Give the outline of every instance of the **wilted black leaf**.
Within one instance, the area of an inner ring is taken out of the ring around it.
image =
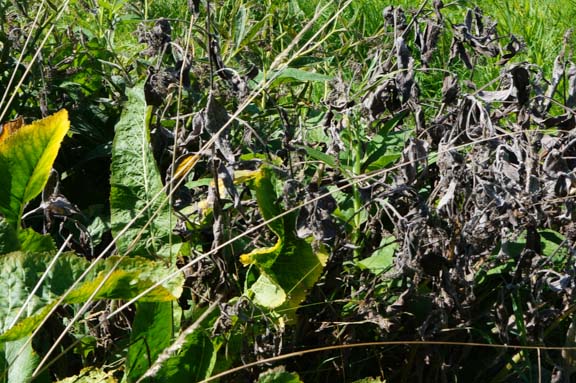
[[[443,81],[442,92],[442,102],[446,104],[451,104],[455,102],[457,98],[458,94],[460,90],[457,78],[451,75],[445,77]]]
[[[235,161],[235,157],[228,139],[228,129],[221,129],[229,122],[229,116],[225,108],[221,104],[217,102],[212,92],[209,95],[206,108],[203,114],[204,120],[204,126],[208,134],[214,135],[218,134],[215,140],[215,146],[219,155],[229,164],[233,164]]]

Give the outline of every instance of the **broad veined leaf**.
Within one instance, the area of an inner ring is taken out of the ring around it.
[[[32,381],[32,375],[39,362],[38,356],[34,351],[30,342],[26,339],[21,339],[19,340],[5,343],[0,349],[0,358],[3,358],[6,366],[6,370],[0,369],[0,381],[9,383],[16,382],[28,383]]]
[[[19,250],[20,246],[16,229],[11,226],[3,217],[0,217],[0,254],[5,254],[14,251]]]
[[[266,273],[262,273],[250,288],[250,290],[253,294],[253,302],[261,306],[271,308],[275,308],[279,307],[286,302],[287,294],[277,281]]]
[[[130,346],[128,350],[126,365],[127,378],[129,382],[135,382],[143,375],[154,362],[162,351],[170,345],[173,335],[173,311],[171,302],[138,302],[136,305],[136,314],[132,328]]]
[[[251,186],[254,190],[262,217],[266,220],[275,219],[267,224],[269,228],[278,237],[275,245],[267,248],[258,248],[249,253],[241,255],[240,260],[244,265],[253,264],[258,268],[260,275],[250,289],[253,301],[261,306],[274,310],[293,319],[297,307],[304,300],[307,293],[314,285],[320,276],[328,258],[321,245],[314,248],[309,240],[298,238],[296,234],[296,226],[297,212],[293,212],[276,219],[282,212],[278,204],[273,182],[272,171],[264,166],[255,176]]]
[[[395,237],[391,236],[383,239],[379,249],[376,250],[372,255],[357,262],[357,265],[361,267],[361,268],[365,268],[376,274],[379,274],[386,271],[392,267],[393,263],[394,253],[398,245]]]
[[[164,258],[175,257],[176,251],[169,246],[176,238],[171,238],[172,227],[176,221],[166,200],[167,196],[162,192],[163,184],[152,153],[149,136],[149,122],[151,110],[146,105],[142,84],[127,90],[128,98],[120,120],[116,125],[112,151],[111,180],[111,228],[115,236],[128,225],[130,221],[142,212],[134,224],[122,235],[117,240],[116,244],[121,254],[129,253],[150,258],[158,256]]]
[[[25,205],[38,195],[45,186],[62,141],[70,126],[67,110],[62,110],[53,115],[33,123],[14,130],[0,141],[0,212],[14,228],[19,228],[21,218]]]
[[[14,340],[28,335],[35,330],[52,306],[77,280],[90,264],[87,260],[72,253],[66,253],[61,255],[50,270],[46,270],[55,253],[33,253],[15,252],[0,258],[0,272],[4,277],[0,279],[0,291],[6,292],[0,298],[0,342]],[[94,299],[131,299],[142,293],[147,292],[139,301],[146,302],[161,302],[172,301],[178,298],[182,292],[183,276],[178,272],[176,267],[166,267],[164,262],[138,257],[122,258],[113,256],[97,264],[88,274],[64,299],[63,303],[84,303],[96,292]],[[43,274],[46,274],[41,287],[32,294],[34,288]],[[29,296],[31,296],[22,313],[15,324],[14,322]],[[164,282],[166,276],[174,273],[176,277]]]
[[[317,73],[295,68],[286,68],[277,72],[269,72],[266,76],[267,79],[274,77],[272,84],[275,85],[285,82],[306,82],[310,81],[315,82],[324,82],[331,81],[333,77]],[[254,81],[259,82],[264,79],[264,75],[260,73],[255,77]]]
[[[19,250],[34,253],[50,251],[56,251],[56,246],[53,239],[50,235],[43,235],[30,228],[22,229],[18,231],[7,223],[4,218],[0,217],[0,254],[7,254]]]
[[[45,235],[39,233],[30,228],[26,228],[18,232],[19,248],[18,250],[26,251],[32,253],[42,252],[49,251],[56,251],[56,246],[51,236],[47,234]]]

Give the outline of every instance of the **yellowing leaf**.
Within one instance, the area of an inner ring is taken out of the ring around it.
[[[249,176],[250,184],[255,193],[261,215],[266,220],[272,220],[266,225],[278,237],[274,246],[255,249],[248,253],[240,256],[240,261],[245,265],[251,264],[257,267],[260,272],[260,276],[250,288],[253,302],[262,307],[275,311],[289,320],[294,319],[296,310],[305,298],[308,292],[318,280],[326,263],[328,255],[320,244],[314,248],[309,240],[296,237],[296,227],[297,211],[278,218],[282,211],[278,203],[274,185],[275,179],[271,169],[263,167]]]
[[[90,264],[86,259],[71,253],[63,253],[51,268],[47,268],[54,257],[55,252],[36,253],[17,251],[0,257],[0,291],[5,294],[0,294],[0,342],[11,341],[30,335],[40,324],[53,306],[79,278]],[[138,302],[166,302],[176,300],[183,292],[184,276],[175,265],[167,268],[164,261],[154,261],[141,257],[124,257],[112,256],[97,263],[84,279],[64,296],[63,304],[79,304],[91,299],[115,299],[128,300],[147,292]],[[42,288],[37,289],[31,297],[31,292],[42,276],[43,280]],[[176,276],[169,279],[165,278],[171,274]]]
[[[271,267],[280,251],[282,247],[282,242],[279,238],[275,245],[271,247],[259,248],[255,249],[249,253],[243,254],[239,257],[242,264],[246,266],[252,264],[267,268]]]
[[[18,228],[25,205],[39,194],[45,186],[62,141],[69,129],[70,124],[67,111],[63,109],[55,114],[17,129],[10,129],[10,134],[0,141],[0,212],[14,228]]]
[[[190,155],[181,160],[176,169],[174,176],[175,179],[181,178],[189,173],[200,158],[201,157],[197,154],[193,155]]]
[[[17,119],[7,122],[2,125],[2,129],[0,132],[0,142],[4,141],[18,130],[24,125],[23,119],[22,117],[18,117]]]
[[[257,169],[259,170],[238,170],[234,172],[234,182],[235,184],[244,183],[248,181],[252,180],[258,177],[262,176],[262,169]]]

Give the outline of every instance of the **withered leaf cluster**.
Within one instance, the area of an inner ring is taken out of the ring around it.
[[[386,49],[377,49],[374,55],[378,63],[371,74],[370,91],[363,95],[361,106],[363,121],[374,128],[399,118],[399,129],[414,127],[413,134],[405,142],[399,161],[392,169],[377,173],[366,188],[364,199],[372,215],[363,228],[366,243],[374,244],[363,253],[367,256],[376,250],[383,235],[392,235],[397,241],[393,268],[380,276],[360,282],[342,277],[362,303],[351,317],[374,324],[386,338],[473,341],[483,341],[465,329],[479,327],[493,334],[496,342],[512,343],[521,323],[528,341],[540,344],[547,342],[545,329],[572,309],[576,272],[572,256],[576,238],[574,222],[576,187],[576,112],[576,67],[570,49],[571,34],[565,36],[564,47],[556,58],[550,78],[535,64],[514,60],[525,46],[516,36],[499,36],[496,23],[477,8],[468,10],[462,23],[452,25],[442,15],[443,4],[438,1],[430,12],[413,12],[411,19],[401,8],[389,7],[384,10],[384,21],[394,42]],[[422,377],[423,371],[456,374],[466,354],[420,350],[421,365],[413,375]],[[433,63],[437,65],[438,41],[443,38],[450,41],[450,52],[440,94],[424,100],[422,79],[426,79]],[[458,74],[480,62],[500,67],[499,77],[477,84]],[[398,282],[395,301],[379,302],[376,286],[386,280]],[[552,364],[556,381],[570,375],[565,359],[556,358]],[[468,375],[479,381],[489,377],[487,370]],[[513,310],[521,291],[524,311]],[[551,237],[559,247],[550,254]],[[324,312],[318,317],[339,320]],[[354,330],[346,333],[354,339]],[[502,360],[492,360],[494,367]]]

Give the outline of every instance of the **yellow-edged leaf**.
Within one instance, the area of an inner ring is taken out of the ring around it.
[[[45,186],[62,141],[69,129],[70,124],[67,111],[64,109],[51,116],[16,129],[10,129],[7,136],[0,141],[0,212],[13,227],[19,227],[19,222],[25,205],[39,194]]]
[[[197,154],[193,155],[189,155],[182,159],[178,165],[175,173],[173,178],[178,179],[188,174],[193,168],[200,158],[201,157]]]

